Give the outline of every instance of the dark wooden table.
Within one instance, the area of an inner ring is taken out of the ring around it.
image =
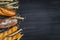
[[[24,23],[23,21],[21,24],[22,29],[23,28],[24,35],[22,39],[23,40],[60,40],[60,1],[55,1],[51,0],[53,1],[47,0],[41,0],[43,1],[35,0],[21,0],[22,5],[21,5],[19,10],[18,10],[23,17],[25,17]]]

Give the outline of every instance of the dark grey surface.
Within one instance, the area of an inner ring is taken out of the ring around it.
[[[53,1],[49,0],[41,0],[43,1],[39,0],[22,0],[20,1],[22,5],[20,6],[20,10],[18,10],[23,17],[25,17],[25,18],[24,22],[20,23],[23,24],[21,26],[23,29],[24,35],[22,39],[20,40],[60,40],[60,1],[55,1],[51,0]]]

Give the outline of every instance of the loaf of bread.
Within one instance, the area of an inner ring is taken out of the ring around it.
[[[1,33],[0,34],[0,38],[3,38],[13,33],[19,29],[17,28],[19,27],[15,26],[14,27],[8,30]],[[13,31],[12,32],[12,30],[13,30]]]
[[[13,36],[10,37],[6,37],[2,40],[14,40],[19,38],[19,40],[22,36],[22,34],[18,33]]]
[[[5,7],[0,7],[0,15],[5,16],[12,16],[16,15],[16,14],[15,10]]]

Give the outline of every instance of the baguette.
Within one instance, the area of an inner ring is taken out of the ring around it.
[[[8,40],[14,40],[22,37],[22,34],[18,33],[16,35],[9,37],[8,36],[3,39],[3,40],[7,39]]]
[[[5,7],[0,7],[0,15],[7,16],[12,16],[16,15],[16,14],[15,10]]]
[[[3,19],[0,19],[0,28],[9,28],[17,24],[17,19],[7,18]]]
[[[0,19],[0,28],[9,28],[17,24],[18,20],[18,19],[23,20],[24,18],[23,17],[13,16],[13,17],[2,19]]]
[[[19,27],[15,26],[14,27],[4,32],[0,33],[0,39],[1,39],[9,35],[18,30],[18,28]],[[12,31],[13,30],[15,31]]]

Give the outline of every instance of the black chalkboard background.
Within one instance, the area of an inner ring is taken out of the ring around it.
[[[48,0],[20,0],[20,9],[19,7],[18,11],[25,19],[22,23],[21,21],[21,26],[23,29],[24,36],[23,37],[21,40],[60,40],[60,1]]]

